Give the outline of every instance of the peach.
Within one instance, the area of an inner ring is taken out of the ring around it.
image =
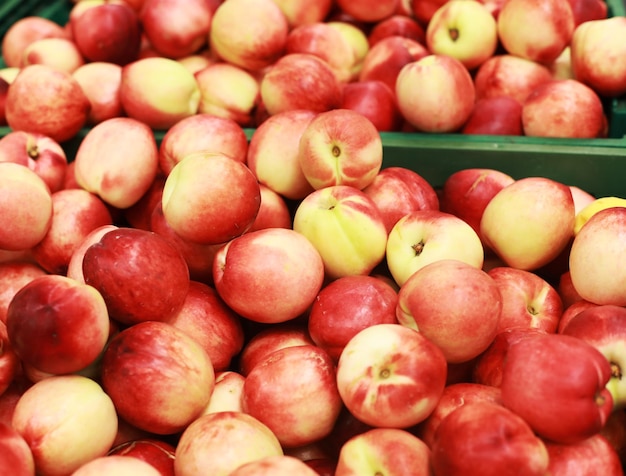
[[[4,423],[0,423],[0,471],[17,476],[31,476],[35,475],[35,466],[33,457],[30,448],[22,436],[14,429],[10,426]]]
[[[225,411],[236,411],[243,412],[241,396],[242,398],[243,386],[246,378],[241,374],[235,371],[229,370],[216,372],[215,382],[215,386],[210,399],[209,403],[202,414],[215,413]]]
[[[403,167],[386,167],[379,172],[371,183],[362,190],[372,199],[381,212],[388,233],[392,230],[394,225],[403,217],[416,210],[439,210],[439,199],[437,193],[432,185],[418,173],[411,169]]]
[[[9,162],[1,162],[0,167],[0,213],[3,217],[5,224],[0,231],[0,249],[15,251],[20,250],[30,249],[42,240],[50,228],[53,214],[51,193],[42,178],[26,166]]]
[[[278,193],[263,184],[259,184],[261,193],[261,204],[257,215],[248,232],[255,231],[267,228],[291,228],[292,224],[291,209],[284,197]]]
[[[109,336],[110,324],[106,305],[102,296],[95,288],[60,275],[48,275],[34,279],[17,292],[8,307],[6,325],[11,346],[22,361],[44,372],[56,374],[72,373],[83,369],[92,363],[103,350]]]
[[[71,278],[80,282],[85,282],[82,267],[84,254],[91,245],[99,242],[102,236],[109,231],[118,229],[118,226],[113,224],[99,226],[87,234],[76,247],[69,260],[66,275]]]
[[[161,236],[149,231],[124,227],[117,227],[101,234],[94,230],[99,240],[87,247],[83,254],[82,263],[82,270],[85,283],[93,286],[101,293],[106,303],[110,318],[121,324],[131,325],[146,321],[166,321],[174,316],[181,309],[189,288],[189,273],[187,265],[179,250]]]
[[[260,84],[261,102],[270,116],[285,111],[297,109],[305,109],[317,112],[322,112],[337,108],[341,105],[342,95],[341,83],[328,63],[313,55],[302,53],[288,53],[275,62],[268,71],[264,74]]]
[[[255,177],[246,165],[222,153],[195,153],[185,157],[174,166],[167,178],[163,189],[162,204],[163,213],[167,222],[178,235],[190,241],[203,244],[211,244],[224,243],[244,233],[252,224],[260,208],[260,187]]]
[[[200,89],[201,97],[197,113],[208,114],[233,120],[242,127],[250,127],[254,125],[254,113],[260,97],[260,85],[258,79],[249,72],[241,67],[229,63],[217,62],[206,67],[194,74]]]
[[[192,281],[182,307],[178,313],[167,322],[177,328],[185,331],[200,343],[209,356],[215,371],[223,371],[229,368],[232,360],[241,350],[244,344],[244,332],[240,317],[233,312],[223,301],[213,287],[196,281]]]
[[[389,233],[386,245],[386,261],[391,275],[396,283],[401,286],[417,271],[430,264],[443,259],[452,259],[466,263],[476,268],[481,268],[484,263],[484,248],[478,235],[469,224],[457,216],[437,210],[423,209],[411,212],[399,219]]]
[[[175,472],[176,476],[191,476],[198,473],[197,467],[211,474],[226,476],[239,467],[246,463],[267,457],[284,454],[279,441],[274,433],[264,424],[249,414],[242,412],[223,411],[204,415],[196,419],[182,432],[176,449]]]
[[[315,345],[303,345],[286,347],[268,354],[266,358],[253,367],[245,379],[242,396],[242,407],[246,413],[256,418],[270,428],[284,448],[300,447],[320,440],[330,434],[337,419],[343,404],[339,393],[334,362],[325,351]],[[266,385],[269,380],[273,385]]]
[[[303,235],[291,229],[277,228],[269,228],[246,233],[230,241],[217,252],[213,266],[213,276],[216,290],[229,307],[243,317],[256,322],[267,323],[275,323],[284,322],[296,318],[305,312],[314,300],[322,286],[324,278],[324,267],[322,258],[314,246]]]
[[[523,103],[522,112],[522,124],[525,135],[537,137],[583,138],[591,139],[602,137],[605,126],[605,119],[601,97],[592,89],[581,82],[571,79],[553,81],[540,85],[532,91]]]
[[[227,3],[223,2],[214,13],[209,34],[210,49],[219,57],[225,61],[252,71],[259,71],[273,64],[284,53],[289,29],[287,18],[278,5],[271,0],[234,0]]]
[[[329,354],[333,360],[338,361],[342,351],[351,338],[359,331],[372,325],[384,323],[397,323],[396,312],[397,298],[397,292],[391,285],[383,280],[373,276],[354,275],[341,277],[327,284],[321,289],[308,314],[308,331],[311,339]]]
[[[27,166],[43,179],[52,194],[63,188],[68,166],[67,155],[61,144],[49,137],[42,134],[22,131],[10,131],[0,139],[0,162],[14,162]]]
[[[570,43],[575,26],[574,14],[569,2],[557,0],[512,0],[504,3],[498,15],[497,26],[499,39],[504,49],[511,54],[544,64],[549,64],[555,60]]]
[[[21,67],[36,64],[41,64],[49,66],[57,70],[71,74],[79,67],[85,64],[85,60],[75,42],[67,38],[43,38],[33,42],[26,47],[23,53]]]
[[[12,260],[6,262],[0,263],[0,321],[6,324],[6,315],[9,304],[17,292],[24,286],[34,279],[48,274],[43,268],[36,263],[24,260]]]
[[[387,240],[387,233],[381,213],[372,199],[359,189],[346,185],[335,185],[317,190],[306,196],[299,204],[294,214],[293,229],[307,238],[315,247],[322,257],[326,276],[332,279],[353,274],[368,274],[384,260]]]
[[[266,474],[271,474],[275,476],[290,476],[296,474],[300,476],[319,476],[319,473],[310,467],[303,461],[293,456],[285,455],[271,456],[247,463],[239,467],[231,473],[231,476],[260,476]]]
[[[38,39],[47,38],[67,38],[67,33],[63,26],[48,18],[34,15],[28,15],[18,20],[10,26],[2,40],[2,56],[7,67],[20,67],[24,49],[30,44]]]
[[[158,168],[158,151],[155,137],[149,126],[135,119],[127,117],[117,117],[102,122],[89,130],[76,152],[74,173],[76,181],[80,187],[97,195],[106,203],[120,209],[128,208],[137,202],[150,187],[156,176]]]
[[[431,450],[421,440],[406,430],[391,428],[375,428],[354,436],[341,447],[337,463],[336,476],[346,476],[352,474],[365,474],[375,471],[386,471],[392,473],[396,472],[400,473],[410,466],[412,472],[417,475],[427,475],[430,471]]]
[[[195,53],[207,45],[210,28],[213,16],[210,3],[205,0],[145,0],[139,15],[140,23],[143,28],[143,33],[150,44],[159,55],[176,59]]]
[[[248,148],[248,140],[246,134],[241,125],[231,118],[217,117],[211,114],[200,113],[178,121],[168,130],[163,137],[159,146],[159,168],[167,176],[171,172],[172,168],[186,156],[195,153],[222,153],[241,162],[245,162]]]
[[[408,327],[417,330],[440,348],[448,362],[454,363],[466,362],[476,357],[488,348],[496,335],[503,306],[503,300],[497,282],[484,271],[469,264],[453,259],[440,259],[419,269],[406,280],[398,292],[398,301],[396,314],[399,322]],[[453,288],[455,293],[447,292]]]
[[[337,387],[346,408],[359,420],[373,427],[381,427],[403,429],[411,427],[422,421],[432,412],[440,398],[446,383],[447,364],[443,351],[423,333],[397,323],[381,323],[364,328],[354,335],[345,346],[337,364]]]
[[[309,123],[317,114],[312,111],[298,109],[275,114],[271,116],[256,128],[251,136],[247,155],[247,164],[259,182],[288,199],[295,200],[303,198],[311,192],[313,188],[304,175],[299,160],[299,145],[302,134]]]
[[[123,109],[128,116],[144,123],[153,129],[166,130],[180,120],[193,115],[197,113],[201,97],[199,86],[193,74],[183,65],[178,61],[164,57],[157,56],[139,59],[124,66],[122,70],[122,78],[120,88],[120,97]]]
[[[71,476],[96,476],[104,474],[115,474],[119,476],[160,476],[163,474],[149,463],[131,456],[115,455],[107,455],[98,457],[86,463],[73,472]]]
[[[64,142],[76,136],[80,130],[86,123],[91,106],[89,100],[80,85],[70,73],[53,68],[43,64],[34,64],[22,68],[11,84],[6,99],[6,108],[5,112],[8,125],[13,129],[39,133],[47,136],[58,142]]]
[[[87,120],[88,125],[94,125],[104,121],[104,120],[123,116],[124,114],[119,94],[121,82],[122,67],[113,63],[107,62],[90,62],[79,67],[72,73],[74,78],[77,80],[90,102],[91,108]]]
[[[148,463],[159,471],[162,476],[174,476],[175,446],[164,439],[158,439],[154,437],[148,437],[146,436],[124,442],[114,447],[108,452],[107,456],[119,455],[124,456],[130,456]]]
[[[51,225],[45,236],[32,250],[34,259],[42,268],[51,273],[65,275],[67,271],[72,254],[86,236],[95,229],[101,226],[113,224],[113,219],[106,204],[96,195],[82,189],[69,189],[67,190],[60,190],[52,194],[53,214]]]
[[[398,6],[399,0],[385,0],[381,1],[371,0],[337,0],[336,2],[338,7],[344,12],[354,18],[355,20],[365,22],[376,22],[384,19],[395,13]]]
[[[618,97],[626,93],[626,82],[624,78],[626,71],[623,66],[608,59],[622,55],[624,50],[624,43],[623,39],[626,35],[626,22],[623,17],[618,16],[611,18],[599,19],[583,23],[575,29],[571,43],[570,53],[572,71],[575,78],[587,85],[604,97]]]
[[[347,82],[351,80],[352,76],[352,67],[355,60],[352,47],[338,29],[334,28],[327,22],[317,22],[309,24],[300,25],[290,30],[287,38],[286,47],[286,53],[304,53],[314,55],[324,60],[330,65],[340,81]]]
[[[115,407],[111,399],[94,380],[78,375],[51,376],[34,384],[26,390],[16,404],[12,419],[12,426],[24,439],[31,449],[38,474],[47,475],[70,474],[84,464],[93,459],[105,455],[110,448],[116,435],[118,421]]]
[[[112,400],[119,415],[137,428],[156,434],[166,435],[181,432],[199,417],[208,404],[215,382],[215,375],[209,356],[200,344],[184,331],[164,322],[148,321],[124,329],[113,337],[105,350],[102,360],[102,385]]]
[[[163,213],[160,201],[154,205],[150,223],[147,230],[155,233],[166,239],[169,243],[181,253],[188,267],[190,279],[208,284],[212,284],[212,266],[216,253],[223,244],[204,244],[191,241],[180,236],[168,223]]]
[[[244,377],[248,375],[252,368],[262,361],[272,352],[286,347],[300,345],[315,345],[315,344],[308,332],[307,327],[297,322],[291,321],[276,324],[268,328],[264,328],[254,333],[254,335],[247,340],[239,356],[238,362],[239,370]]]
[[[480,224],[480,233],[487,247],[493,250],[507,265],[524,270],[535,270],[555,259],[566,247],[573,236],[575,219],[573,198],[568,186],[554,180],[543,177],[525,177],[517,180],[497,192],[488,203],[483,212]]]
[[[287,19],[288,23],[291,28],[301,25],[324,21],[330,13],[333,7],[333,0],[319,0],[313,3],[306,0],[274,0],[281,10]]]
[[[382,39],[370,47],[365,57],[358,77],[359,81],[376,80],[382,81],[393,91],[395,96],[397,77],[404,66],[420,59],[430,54],[430,53],[425,45],[414,39],[396,35],[393,35]]]
[[[130,63],[138,58],[141,41],[142,25],[136,12],[125,2],[120,0],[103,2],[98,1],[84,2],[80,5],[75,4],[69,15],[69,28],[72,38],[80,52],[88,63],[95,62],[104,62],[115,65],[124,65]]]
[[[551,80],[553,75],[547,66],[532,60],[505,53],[495,55],[485,61],[476,71],[474,81],[477,99],[489,98],[501,96],[509,96],[522,103],[531,92],[538,86]]]

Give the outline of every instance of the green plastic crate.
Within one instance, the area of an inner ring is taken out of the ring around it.
[[[482,167],[498,169],[516,178],[531,176],[544,176],[582,188],[598,196],[614,195],[626,197],[626,97],[610,100],[607,106],[610,139],[571,139],[539,138],[520,136],[485,136],[456,134],[382,133],[384,149],[384,167],[401,166],[415,170],[436,187],[440,186],[451,173],[468,167]],[[10,0],[0,7],[0,38],[14,21],[28,15],[40,15],[62,24],[67,21],[72,4],[70,0],[28,1]],[[626,16],[625,0],[608,0],[609,16]],[[75,138],[63,145],[71,161],[87,129],[83,129]],[[0,137],[11,130],[5,127],[0,129]],[[164,133],[158,130],[155,137],[160,140]],[[245,129],[249,138],[255,129]]]

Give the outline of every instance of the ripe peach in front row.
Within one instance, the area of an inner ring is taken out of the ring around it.
[[[244,333],[240,318],[222,300],[214,288],[204,283],[192,280],[181,310],[168,322],[177,328],[187,332],[195,338],[203,347],[209,356],[215,371],[222,371],[228,368],[233,357],[239,353],[244,343]]]
[[[215,384],[215,374],[209,356],[201,345],[186,332],[164,322],[150,321],[136,324],[121,331],[111,339],[102,357],[102,386],[114,403],[118,413],[125,421],[142,430],[157,434],[172,434],[183,430],[202,413],[208,404]]]
[[[354,275],[341,277],[327,284],[320,292],[311,306],[308,317],[308,331],[315,344],[325,350],[337,362],[343,349],[352,337],[361,330],[374,324],[391,323],[398,323],[395,312],[397,301],[397,293],[394,287],[382,279],[368,275]]]
[[[176,448],[175,471],[176,476],[191,476],[197,474],[197,468],[202,468],[207,474],[226,475],[246,463],[272,456],[283,455],[283,450],[275,434],[264,424],[252,416],[243,412],[224,411],[204,415],[196,419],[183,432]]]
[[[108,207],[98,196],[83,189],[72,189],[62,190],[52,193],[53,211],[53,216],[50,228],[44,237],[32,250],[33,256],[38,264],[48,272],[62,275],[66,275],[69,262],[74,251],[88,234],[101,226],[110,225],[114,222]]]
[[[161,141],[159,148],[159,168],[166,177],[175,165],[188,155],[201,152],[214,153],[222,153],[241,162],[245,162],[248,149],[248,143],[245,131],[238,123],[231,119],[204,113],[198,113],[180,120],[167,130]]]
[[[482,268],[484,261],[484,248],[478,235],[468,223],[454,215],[437,210],[422,209],[414,211],[404,216],[398,220],[389,233],[386,248],[386,257],[388,266],[392,276],[396,283],[401,286],[416,272],[429,264],[442,259],[453,259],[461,261],[477,268]]]
[[[279,440],[283,448],[294,448],[317,442],[331,433],[343,405],[338,389],[334,362],[324,350],[314,345],[301,345],[287,347],[270,353],[252,369],[246,377],[243,387],[242,398],[242,409],[269,427]]]
[[[496,281],[483,270],[458,260],[450,259],[442,259],[429,264],[414,273],[401,287],[398,294],[397,316],[400,323],[417,330],[437,345],[444,354],[447,361],[451,363],[467,362],[486,350],[496,336],[503,306],[502,297]]]
[[[145,124],[129,117],[116,117],[102,122],[89,130],[76,152],[74,173],[77,185],[99,196],[107,203],[117,208],[128,208],[137,202],[149,189],[156,177],[158,165],[158,151],[153,131]]]
[[[371,198],[357,188],[346,185],[337,185],[319,189],[311,193],[301,201],[295,213],[292,229],[302,234],[314,245],[322,257],[327,276],[334,278],[356,274],[368,274],[384,259],[387,234],[381,213]]]
[[[301,136],[307,126],[316,115],[313,111],[302,109],[297,109],[278,113],[269,117],[255,129],[251,137],[247,155],[247,165],[260,183],[265,185],[286,198],[296,200],[303,198],[314,189],[304,175],[299,160],[299,144]]]
[[[114,474],[118,476],[160,476],[162,473],[149,463],[140,459],[131,456],[115,455],[105,455],[93,459],[81,466],[71,475],[75,476],[98,476],[104,474]]]
[[[117,322],[128,325],[151,320],[166,321],[181,309],[189,287],[189,272],[188,267],[180,251],[164,238],[156,233],[132,228],[120,227],[104,232],[97,241],[85,250],[82,260],[82,273],[85,283],[92,285],[101,293],[106,303],[110,318]]]
[[[498,403],[483,401],[460,406],[443,419],[434,437],[431,448],[433,456],[431,463],[435,470],[435,474],[445,474],[449,476],[456,476],[467,474],[467,468],[471,467],[477,474],[490,475],[506,474],[513,467],[521,474],[538,476],[546,474],[549,459],[547,451],[543,442],[520,416]]]
[[[9,305],[7,313],[7,330],[10,342],[17,355],[26,363],[41,371],[57,374],[63,374],[79,371],[91,364],[103,350],[109,335],[110,324],[106,305],[102,296],[95,288],[61,275],[52,274],[37,278],[26,285],[16,294]]]
[[[174,166],[167,177],[163,190],[162,207],[165,219],[172,229],[183,238],[197,243],[208,244],[224,243],[244,233],[252,225],[260,208],[260,187],[254,175],[246,165],[222,153],[196,153],[187,156]]]
[[[314,300],[322,286],[324,279],[324,266],[321,256],[315,248],[305,237],[293,230],[282,228],[268,228],[245,234],[229,242],[217,252],[213,266],[213,275],[215,287],[221,298],[238,314],[253,321],[265,323],[276,323],[288,321],[299,316],[305,312]]]
[[[421,422],[432,412],[440,398],[446,384],[447,366],[444,354],[440,348],[420,332],[400,324],[377,324],[366,328],[354,335],[343,349],[337,365],[337,386],[343,402],[349,411],[362,422],[375,427],[408,428]]]
[[[16,404],[12,418],[12,426],[27,442],[31,450],[39,474],[70,474],[84,464],[93,459],[105,455],[113,443],[117,432],[118,420],[112,400],[94,380],[78,375],[51,376],[34,384],[25,391]]]
[[[394,428],[374,428],[358,434],[347,441],[340,449],[335,476],[346,476],[358,474],[375,474],[382,471],[388,474],[405,474],[409,467],[412,475],[425,476],[431,474],[430,466],[431,456],[431,450],[423,441],[408,431]]]
[[[24,165],[7,162],[0,164],[0,215],[3,221],[3,225],[0,230],[0,249],[13,251],[30,249],[43,239],[51,224],[53,211],[51,194],[45,182],[33,171]]]

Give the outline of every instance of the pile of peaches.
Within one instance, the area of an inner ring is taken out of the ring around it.
[[[470,167],[454,172],[441,184],[428,183],[414,166],[392,167],[385,163],[384,132],[485,134],[602,139],[608,135],[607,102],[626,93],[626,52],[626,17],[609,17],[608,5],[598,0],[78,0],[68,4],[69,20],[63,25],[33,15],[16,22],[1,40],[5,67],[0,70],[0,118],[7,127],[0,141],[0,473],[17,476],[368,475],[622,475],[626,454],[626,388],[621,375],[626,361],[626,201],[619,197],[598,197],[573,185],[540,176],[512,177],[499,170]]]

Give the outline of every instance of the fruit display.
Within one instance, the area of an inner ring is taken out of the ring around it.
[[[626,272],[626,192],[617,163],[626,158],[617,106],[626,96],[626,13],[622,5],[592,0],[56,0],[22,15],[3,31],[0,82],[0,473],[21,476],[151,475],[294,476],[623,475],[626,464]]]

